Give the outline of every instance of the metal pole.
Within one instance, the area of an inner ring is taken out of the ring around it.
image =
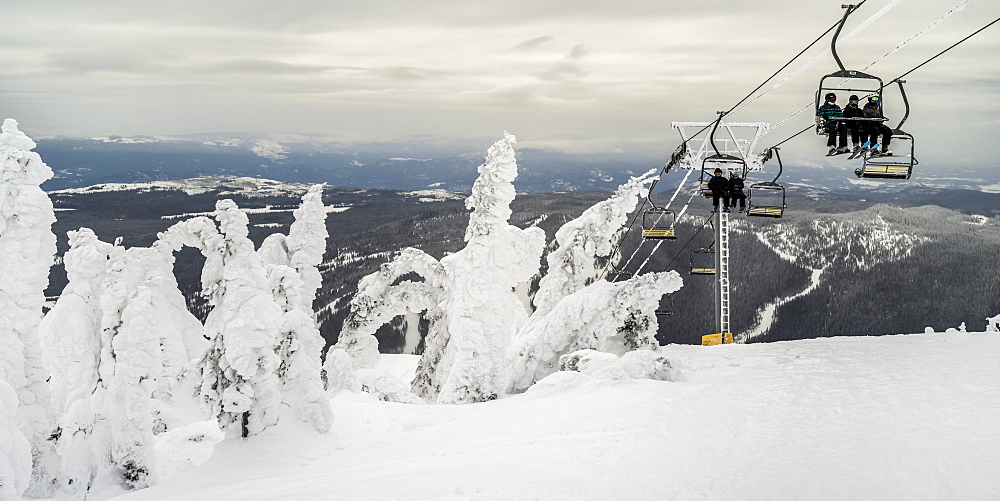
[[[715,258],[716,271],[715,294],[716,332],[721,335],[725,344],[726,334],[730,332],[729,266],[730,253],[728,219],[729,214],[720,210],[716,213],[715,236],[716,247]]]

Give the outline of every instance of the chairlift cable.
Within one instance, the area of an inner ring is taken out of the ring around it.
[[[999,21],[1000,21],[999,17],[983,27],[962,39],[930,58],[903,74],[891,80],[890,83],[901,79],[948,51],[972,37],[988,28]]]

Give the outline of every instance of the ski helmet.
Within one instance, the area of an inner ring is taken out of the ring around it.
[[[831,92],[826,94],[825,98],[827,101],[832,100],[836,100],[836,94]]]
[[[859,101],[859,97],[856,95],[852,95],[849,97],[849,101]]]
[[[878,102],[880,99],[878,95],[871,95],[873,96],[869,96],[868,99],[871,102]]]
[[[719,168],[716,168],[714,171],[715,174],[722,174],[723,171]]]

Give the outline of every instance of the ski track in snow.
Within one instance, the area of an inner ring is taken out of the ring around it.
[[[687,380],[679,383],[644,380],[599,381],[578,373],[557,372],[524,394],[471,405],[410,405],[378,401],[370,395],[340,391],[332,400],[335,421],[332,433],[320,435],[285,414],[277,426],[250,440],[223,440],[206,463],[161,480],[159,485],[138,492],[97,492],[93,500],[120,494],[123,500],[192,499],[232,500],[265,499],[997,499],[1000,495],[1000,391],[996,360],[1000,359],[1000,333],[934,333],[872,337],[847,337],[712,347],[669,345],[660,351],[676,360]],[[417,356],[383,356],[379,366],[405,379],[412,373]]]
[[[738,336],[739,342],[745,343],[768,332],[772,326],[776,317],[777,309],[782,306],[794,300],[804,296],[810,293],[818,287],[820,280],[825,268],[811,270],[810,282],[807,287],[798,293],[793,295],[778,299],[764,306],[757,314],[758,321],[757,325],[748,331]]]

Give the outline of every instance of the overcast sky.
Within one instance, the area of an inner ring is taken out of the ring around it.
[[[0,115],[17,119],[22,129],[32,136],[163,135],[216,132],[316,135],[339,141],[480,141],[484,149],[507,129],[518,137],[520,147],[541,147],[573,152],[669,153],[679,141],[671,121],[708,121],[740,99],[841,17],[841,0],[678,0],[330,1],[83,1],[5,1],[0,24]],[[1000,152],[1000,22],[907,77],[907,92],[913,108],[906,127],[935,160],[996,165]],[[860,69],[941,17],[961,0],[870,0],[849,19],[845,34],[887,6],[897,4],[838,50],[848,69]],[[889,80],[1000,16],[1000,0],[970,0],[964,8],[869,70]],[[829,54],[729,120],[777,123],[812,100],[820,76],[837,69]],[[812,122],[811,109],[771,133],[761,145],[777,143]],[[793,155],[823,150],[822,139],[806,134],[787,144]],[[829,48],[829,37],[778,76],[779,81]],[[887,92],[887,116],[899,119],[898,101]]]

